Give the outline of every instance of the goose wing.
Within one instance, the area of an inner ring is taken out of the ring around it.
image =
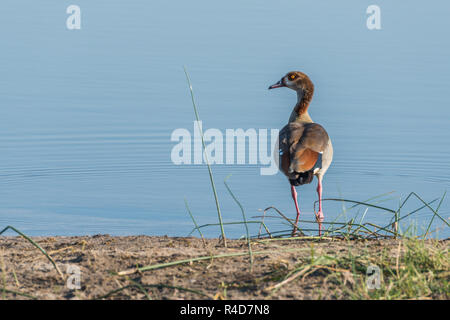
[[[321,155],[329,143],[329,136],[323,127],[316,123],[307,123],[291,122],[280,131],[279,138],[279,145],[280,157],[279,162],[280,170],[291,180],[297,181],[298,184],[310,183],[314,174],[313,169],[321,159]]]

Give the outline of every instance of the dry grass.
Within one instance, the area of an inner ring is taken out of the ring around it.
[[[313,239],[309,237],[293,239],[255,239],[251,241],[253,262],[251,267],[247,240],[229,240],[228,247],[224,248],[218,239],[153,237],[143,236],[129,237],[96,236],[92,237],[60,237],[32,238],[46,249],[63,272],[72,264],[81,269],[81,289],[70,290],[50,262],[28,242],[20,237],[0,237],[1,294],[4,299],[230,299],[449,299],[449,268],[448,241],[408,239],[363,240]],[[381,272],[380,289],[367,289],[367,269],[372,265],[378,266]]]

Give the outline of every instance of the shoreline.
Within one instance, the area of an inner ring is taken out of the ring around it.
[[[227,239],[228,247],[224,248],[217,239],[202,239],[193,237],[93,235],[86,236],[31,237],[55,262],[57,269],[46,256],[25,239],[19,236],[0,236],[0,295],[6,299],[228,299],[381,299],[389,298],[404,299],[416,298],[439,299],[449,299],[448,279],[449,275],[448,240],[355,240],[331,239],[327,240],[305,239],[251,239],[252,256],[249,256],[248,241]],[[367,289],[367,270],[370,265],[379,266],[381,271],[380,289]]]

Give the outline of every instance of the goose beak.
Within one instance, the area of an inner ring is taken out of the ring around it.
[[[268,87],[270,88],[267,89],[271,90],[270,89],[280,88],[281,87],[285,87],[285,86],[282,81],[282,78],[281,80],[274,84]]]

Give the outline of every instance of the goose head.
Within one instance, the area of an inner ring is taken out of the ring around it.
[[[298,92],[304,92],[313,91],[313,87],[314,87],[312,82],[308,76],[302,72],[298,71],[291,71],[284,76],[276,83],[270,86],[268,89],[273,89],[282,87],[286,87]]]

